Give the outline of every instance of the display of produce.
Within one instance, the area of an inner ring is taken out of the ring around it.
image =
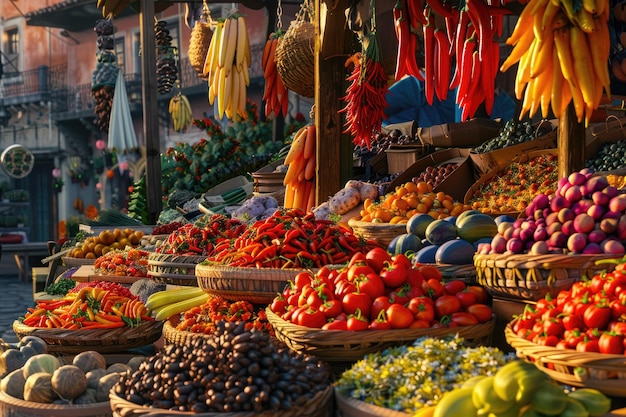
[[[484,142],[480,145],[473,148],[472,151],[478,153],[485,153],[530,141],[536,138],[539,132],[536,130],[541,128],[540,126],[536,129],[527,121],[518,121],[513,119],[506,122],[502,130],[498,136]]]
[[[43,353],[48,353],[47,345],[45,341],[38,337],[34,336],[26,336],[17,343],[12,345],[1,340],[0,343],[0,349],[2,352],[0,355],[0,378],[2,378],[8,374],[22,367],[31,356]],[[0,382],[0,390],[2,390],[2,385]]]
[[[103,255],[99,256],[94,263],[94,270],[97,274],[107,276],[118,276],[135,277],[139,278],[148,276],[148,260],[149,252],[141,249],[125,249],[123,250],[112,250]]]
[[[323,267],[315,273],[307,271],[299,273],[290,283],[283,292],[274,299],[268,308],[283,319],[298,325],[313,328],[358,331],[394,329],[424,328],[444,326],[468,326],[487,322],[492,319],[492,309],[485,304],[484,292],[478,301],[473,290],[468,289],[465,283],[457,280],[443,283],[441,274],[435,267],[424,265],[415,265],[403,254],[391,256],[380,247],[367,252],[353,255],[347,265],[339,268]]]
[[[286,208],[295,208],[307,211],[311,209],[315,205],[316,173],[317,168],[316,147],[316,128],[314,124],[304,126],[294,133],[292,142],[283,164],[288,167],[283,180],[283,185],[285,185],[285,195],[283,205]]]
[[[350,230],[329,220],[317,220],[314,213],[296,209],[286,209],[282,208],[266,219],[257,221],[247,227],[247,229],[231,240],[225,240],[216,245],[212,254],[207,257],[207,263],[220,266],[256,268],[319,268],[325,265],[345,263],[354,253],[365,252],[378,244],[355,236]]]
[[[296,354],[272,339],[267,332],[245,329],[245,322],[218,322],[215,333],[196,335],[181,345],[170,344],[142,363],[137,371],[124,377],[121,383],[114,388],[114,394],[129,401],[134,405],[157,409],[200,412],[270,411],[277,414],[284,410],[295,410],[313,400],[315,396],[329,388],[331,373],[328,365],[310,356]],[[170,378],[173,366],[179,378]]]
[[[215,114],[221,120],[225,114],[228,119],[246,118],[246,88],[250,85],[249,68],[252,64],[248,34],[244,16],[237,11],[224,18],[217,21],[215,30],[213,34],[204,66],[204,71],[208,79],[208,96],[209,104],[215,104]]]
[[[626,195],[622,194],[614,187],[609,185],[606,176],[596,176],[584,170],[570,175],[550,184],[549,189],[537,194],[523,211],[524,215],[511,222],[502,222],[498,227],[498,233],[489,244],[484,245],[479,252],[500,254],[505,253],[517,254],[521,253],[540,254],[554,253],[623,255],[625,251],[623,242],[626,238],[622,225],[626,208]]]
[[[388,409],[413,413],[437,404],[445,393],[459,387],[467,381],[475,380],[478,376],[492,376],[511,359],[497,348],[483,346],[475,347],[468,347],[462,338],[450,336],[446,338],[421,337],[410,346],[399,346],[366,356],[341,374],[335,385],[336,391],[346,396]],[[467,411],[459,409],[453,413],[440,416],[462,416]]]
[[[459,386],[443,393],[436,405],[431,406],[430,415],[442,416],[462,415],[466,413],[481,415],[540,416],[546,415],[563,416],[605,416],[610,410],[612,400],[598,390],[585,388],[567,392],[564,387],[550,380],[548,376],[536,368],[532,363],[520,360],[514,360],[502,366],[492,375],[488,375],[468,380]]]
[[[585,163],[585,167],[595,172],[611,171],[622,168],[626,165],[626,140],[620,140],[614,143],[610,142],[606,142],[600,145],[596,153],[588,158]]]
[[[603,93],[610,95],[610,80],[608,63],[611,46],[608,21],[611,7],[606,1],[589,1],[577,6],[567,1],[554,2],[542,0],[530,0],[521,12],[511,36],[506,40],[507,44],[514,47],[500,68],[503,72],[518,62],[515,84],[515,94],[518,100],[522,100],[522,110],[519,115],[520,119],[527,115],[532,118],[539,109],[545,119],[550,112],[559,119],[569,104],[573,103],[578,121],[588,124],[594,110],[598,109]]]
[[[125,362],[118,362],[107,365],[105,357],[98,352],[87,350],[75,356],[66,364],[55,356],[45,353],[36,354],[29,358],[24,365],[4,376],[0,382],[0,392],[7,394],[11,397],[33,403],[64,405],[82,405],[108,402],[109,390],[118,383],[123,374],[129,373],[137,368],[139,362],[143,360],[141,356],[134,357]]]
[[[111,329],[123,327],[139,327],[143,322],[154,320],[147,313],[145,305],[125,287],[113,282],[92,282],[78,284],[64,296],[60,299],[40,300],[20,318],[20,322],[29,327],[38,328],[50,328],[74,330]]]
[[[535,196],[542,193],[547,194],[554,190],[554,186],[558,181],[558,158],[555,153],[540,151],[536,154],[529,154],[499,170],[485,176],[468,191],[465,201],[471,208],[489,214],[519,213],[524,211]]]
[[[425,213],[436,219],[444,218],[450,216],[457,216],[471,207],[455,200],[444,192],[433,192],[433,186],[426,182],[417,183],[409,181],[376,200],[372,199],[364,200],[363,209],[359,220],[365,222],[399,224],[405,224],[414,214]]]
[[[73,247],[67,255],[68,257],[75,258],[95,259],[114,250],[126,250],[127,246],[136,247],[139,245],[144,234],[141,230],[136,230],[129,228],[114,228],[100,231],[97,235],[86,235],[83,240],[77,239]]]

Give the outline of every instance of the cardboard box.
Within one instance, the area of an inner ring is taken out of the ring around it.
[[[409,145],[405,145],[403,146],[395,146],[385,150],[387,161],[387,174],[395,174],[403,172],[410,166],[417,161],[422,154],[422,145],[415,146]]]
[[[464,122],[460,122],[435,125],[430,127],[417,129],[417,135],[424,145],[432,145],[436,147],[447,147],[470,148],[481,144],[487,140],[496,137],[499,133],[503,125],[502,122],[487,119],[477,118]]]
[[[599,150],[602,145],[606,143],[615,143],[626,138],[626,118],[620,119],[613,116],[608,118],[605,122],[595,124],[588,127],[585,132],[585,137],[586,141],[585,148],[585,160],[592,158]]]
[[[557,147],[557,134],[558,120],[552,120],[548,122],[552,129],[550,132],[536,137],[532,140],[526,142],[484,153],[471,152],[470,156],[477,171],[477,175],[483,175],[489,173],[492,169],[507,165],[512,161],[524,154],[537,150],[549,149]],[[534,125],[536,132],[543,128],[547,122],[541,122]]]
[[[442,191],[451,196],[456,200],[463,201],[466,192],[474,183],[476,178],[473,164],[469,156],[469,149],[453,148],[434,152],[425,156],[414,163],[392,181],[386,188],[386,192],[394,190],[396,186],[400,185],[412,180],[412,178],[418,176],[429,166],[437,166],[452,161],[459,162],[459,166],[440,184],[433,189],[436,192]]]

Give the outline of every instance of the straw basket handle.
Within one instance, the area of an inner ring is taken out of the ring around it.
[[[621,130],[622,128],[623,130],[623,126],[622,122],[617,116],[613,115],[608,115],[605,121],[606,130],[607,132],[611,130],[609,124],[612,119],[614,119],[619,125]]]
[[[535,130],[534,140],[535,138],[536,140],[539,136],[539,133],[544,123],[546,123],[551,126],[552,126],[551,122],[547,119],[542,119]]]

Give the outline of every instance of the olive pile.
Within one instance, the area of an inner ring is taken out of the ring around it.
[[[597,152],[586,161],[585,166],[595,172],[604,171],[611,171],[626,166],[626,140],[621,140],[614,143],[603,143],[599,148]]]
[[[139,369],[123,379],[115,388],[116,395],[136,404],[163,409],[194,412],[285,411],[303,405],[317,394],[330,386],[331,371],[328,365],[309,355],[298,354],[271,338],[268,333],[245,329],[245,323],[217,322],[215,333],[208,335],[196,335],[187,339],[182,344],[169,344],[156,354],[142,363]]]
[[[441,184],[459,165],[455,163],[444,163],[438,166],[430,166],[426,167],[424,171],[417,176],[412,178],[412,181],[416,184],[420,182],[425,182],[429,184],[434,188]]]
[[[521,122],[513,120],[508,120],[497,137],[488,140],[472,150],[477,153],[484,153],[523,143],[527,142],[542,134],[549,133],[550,130],[546,127],[545,129],[540,126],[538,131],[529,123],[526,121]]]

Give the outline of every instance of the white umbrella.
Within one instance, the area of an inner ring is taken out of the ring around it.
[[[126,154],[136,153],[138,149],[138,143],[134,128],[123,74],[120,68],[117,78],[112,105],[108,136],[108,148],[115,152],[118,157],[118,161],[126,161]]]

